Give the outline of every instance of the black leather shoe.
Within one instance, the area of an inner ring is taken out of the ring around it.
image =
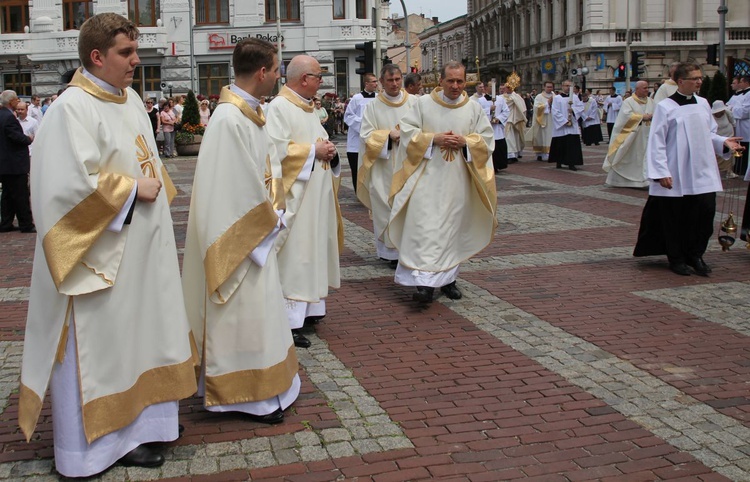
[[[309,316],[304,319],[304,325],[306,326],[315,325],[322,321],[324,317],[324,315],[322,316]]]
[[[129,452],[119,460],[120,464],[124,466],[149,467],[159,467],[164,463],[165,459],[163,455],[154,451],[145,445],[140,445]]]
[[[569,170],[574,171],[578,171],[578,170],[574,165],[570,165],[569,168]]]
[[[292,334],[295,347],[306,348],[310,348],[311,344],[310,340],[305,337],[298,329],[293,329]]]
[[[178,424],[178,435],[180,435],[181,436],[184,431],[185,428],[184,427],[182,424]]]
[[[413,296],[413,300],[423,303],[428,303],[432,302],[433,298],[434,288],[422,286],[417,286],[417,292]]]
[[[455,281],[445,286],[441,287],[441,291],[450,299],[457,300],[462,298],[462,294],[456,285]]]
[[[261,416],[257,415],[250,414],[246,414],[249,419],[255,422],[260,423],[272,425],[282,423],[284,419],[284,415],[282,409],[278,409],[273,412],[269,414]]]
[[[684,276],[689,276],[691,273],[687,266],[684,262],[675,262],[669,264],[670,270],[676,274]]]
[[[37,231],[35,227],[33,226],[30,228],[26,228],[19,230],[23,233],[37,233]]]
[[[11,225],[12,226],[4,226],[0,227],[0,233],[3,233],[10,232],[18,230],[19,229],[15,226]]]
[[[706,277],[712,272],[712,269],[704,262],[702,258],[689,258],[685,264],[693,268],[693,269],[698,275]]]
[[[562,167],[561,163],[557,163],[556,166],[557,169],[561,169]]]
[[[390,260],[389,263],[389,267],[392,269],[397,269],[398,265],[398,260]]]

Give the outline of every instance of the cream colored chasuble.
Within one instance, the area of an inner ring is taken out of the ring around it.
[[[433,273],[449,271],[484,248],[491,242],[497,222],[496,217],[497,197],[492,162],[488,163],[494,146],[493,130],[481,106],[463,93],[456,104],[445,103],[438,89],[427,96],[422,96],[411,110],[401,120],[401,140],[399,148],[403,161],[403,167],[394,174],[391,192],[392,208],[387,234],[399,250],[399,269]],[[462,151],[431,146],[434,133],[451,131],[465,137],[471,161],[465,159]]]
[[[136,92],[127,88],[122,95],[109,94],[77,71],[70,86],[46,113],[47,118],[37,135],[31,173],[32,202],[38,234],[33,268],[20,391],[19,423],[27,438],[33,434],[56,357],[62,357],[66,346],[68,314],[74,316],[84,430],[88,442],[129,425],[148,405],[185,398],[195,393],[194,356],[179,278],[179,269],[169,203],[175,191],[158,156],[150,122]],[[164,185],[155,203],[136,202],[131,223],[115,233],[106,228],[123,208],[138,177],[159,177]]]

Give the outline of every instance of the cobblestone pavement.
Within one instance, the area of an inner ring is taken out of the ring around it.
[[[167,461],[161,469],[112,468],[95,480],[286,480],[301,481],[368,480],[385,481],[435,479],[490,481],[518,479],[548,481],[750,480],[750,341],[749,252],[741,242],[724,254],[713,239],[705,259],[715,269],[710,278],[674,276],[661,258],[634,259],[631,255],[646,192],[605,187],[601,164],[607,145],[583,149],[587,164],[577,173],[532,160],[531,152],[498,176],[499,226],[495,241],[477,257],[462,265],[459,283],[465,298],[455,302],[439,296],[429,308],[414,306],[411,290],[392,283],[393,271],[375,255],[368,211],[357,202],[346,165],[340,195],[347,242],[342,257],[342,287],[329,297],[329,315],[310,334],[312,349],[300,351],[302,394],[280,426],[264,427],[238,415],[206,413],[196,398],[181,402],[181,420],[187,430],[177,442],[163,445]],[[34,238],[20,233],[3,234],[0,268],[0,480],[58,480],[52,458],[50,409],[46,404],[36,437],[27,445],[16,426],[17,392]],[[180,192],[172,208],[180,253],[184,240],[195,158],[177,158],[167,165]]]

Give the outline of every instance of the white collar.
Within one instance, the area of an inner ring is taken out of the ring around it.
[[[229,87],[230,91],[231,91],[239,96],[248,103],[250,107],[255,111],[260,104],[260,100],[256,98],[239,87],[235,84],[231,84]]]
[[[93,74],[83,68],[82,73],[85,77],[93,82],[98,86],[108,92],[115,95],[121,95],[122,90],[97,77]]]
[[[458,98],[454,100],[450,99],[445,96],[444,91],[442,91],[438,93],[441,97],[441,100],[446,103],[449,104],[456,104],[460,101],[462,96],[460,94]]]
[[[401,101],[403,98],[403,91],[400,90],[398,95],[394,97],[389,96],[384,90],[382,93],[385,98],[389,101],[393,103],[397,103]]]

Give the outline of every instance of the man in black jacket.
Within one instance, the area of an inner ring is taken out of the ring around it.
[[[0,199],[0,232],[9,232],[16,229],[12,222],[16,216],[22,233],[36,233],[30,206],[30,196],[28,180],[30,169],[30,160],[28,146],[34,139],[25,135],[19,122],[15,116],[15,108],[19,101],[16,92],[9,90],[0,93],[0,155],[0,181],[2,185],[2,195]]]

